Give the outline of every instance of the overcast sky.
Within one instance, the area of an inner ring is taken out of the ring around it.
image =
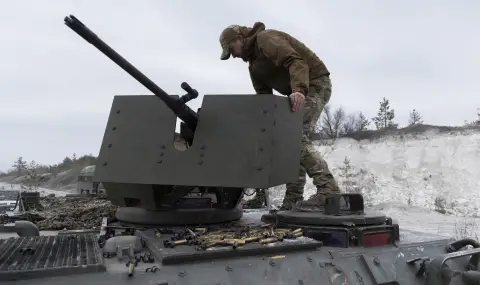
[[[180,82],[186,81],[203,94],[253,93],[246,64],[239,60],[221,61],[218,38],[222,29],[231,24],[251,25],[259,20],[269,28],[286,31],[301,40],[318,54],[330,70],[333,86],[332,105],[345,107],[349,111],[362,111],[369,117],[375,116],[382,96],[387,97],[396,111],[397,119],[401,126],[407,123],[409,110],[415,108],[423,115],[425,123],[447,125],[461,124],[466,120],[473,120],[480,103],[478,80],[480,73],[480,2],[435,0],[409,1],[360,0],[342,1],[284,1],[280,0],[264,1],[181,1],[62,0],[54,1],[13,1],[1,0],[0,5],[0,170],[8,170],[17,156],[47,164],[57,163],[68,155],[98,154],[113,97],[117,94],[151,94],[148,90],[92,46],[64,25],[64,17],[72,13],[95,32],[107,43],[170,94],[182,93]],[[200,98],[188,105],[196,109],[202,103]]]

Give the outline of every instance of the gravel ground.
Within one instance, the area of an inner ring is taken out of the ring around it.
[[[37,210],[31,210],[26,214],[28,219],[37,224],[40,230],[60,230],[65,229],[69,230],[76,229],[92,229],[100,226],[103,217],[115,218],[114,217],[117,206],[112,205],[109,201],[103,198],[83,197],[68,198],[64,197],[43,197],[41,200],[41,207]]]

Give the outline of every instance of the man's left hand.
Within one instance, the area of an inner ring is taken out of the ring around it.
[[[293,112],[297,112],[299,110],[303,103],[305,99],[305,97],[302,93],[298,92],[293,92],[289,97],[291,101],[292,109]]]

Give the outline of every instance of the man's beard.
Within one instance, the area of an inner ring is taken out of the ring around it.
[[[248,50],[244,44],[242,56],[241,57],[244,62],[249,62],[251,57],[250,54],[251,56],[251,51],[249,49]]]

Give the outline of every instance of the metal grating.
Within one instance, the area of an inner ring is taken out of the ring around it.
[[[26,237],[19,237],[0,240],[0,281],[5,280],[14,280],[83,273],[106,271],[95,234],[81,234],[79,235],[69,235]]]

